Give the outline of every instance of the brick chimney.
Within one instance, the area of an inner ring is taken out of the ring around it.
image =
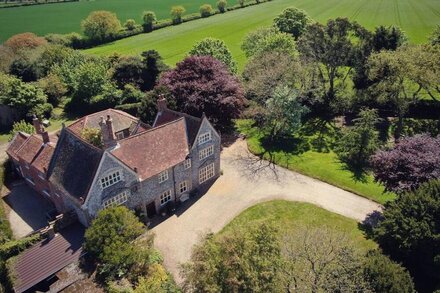
[[[167,103],[165,98],[163,94],[162,94],[160,95],[159,96],[159,97],[157,101],[157,107],[159,112],[163,111],[167,109]]]
[[[99,126],[100,124],[102,139],[104,143],[108,142],[109,138],[109,133],[107,127],[107,125],[105,121],[103,116],[101,116],[100,119]]]
[[[50,142],[50,139],[48,131],[43,128],[41,129],[43,130],[42,135],[43,143],[46,144]]]
[[[42,134],[43,132],[43,128],[40,121],[36,116],[37,115],[33,115],[33,120],[32,120],[34,128],[35,128],[35,132],[38,134]]]
[[[116,136],[114,132],[113,121],[109,114],[107,117],[106,121],[101,115],[99,124],[101,128],[101,132],[104,145],[105,148],[109,148],[115,146],[117,142],[116,140]]]

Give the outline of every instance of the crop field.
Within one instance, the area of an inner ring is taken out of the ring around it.
[[[0,42],[3,42],[12,35],[23,32],[33,32],[39,35],[44,35],[48,33],[61,33],[80,32],[80,24],[81,20],[87,17],[90,12],[98,10],[106,10],[115,12],[123,24],[129,18],[135,19],[137,23],[141,23],[142,19],[142,12],[146,10],[150,10],[154,11],[159,19],[169,18],[170,8],[175,5],[183,5],[186,9],[188,13],[198,12],[200,5],[206,3],[210,3],[215,7],[216,0],[80,0],[79,2],[59,3],[21,7],[5,8],[0,9]]]
[[[184,57],[196,41],[208,36],[223,39],[231,50],[234,57],[242,68],[245,62],[245,57],[240,48],[241,41],[248,32],[258,27],[271,24],[274,17],[287,7],[294,6],[304,9],[314,19],[321,22],[326,22],[329,18],[347,17],[371,29],[379,25],[398,25],[405,31],[411,42],[418,43],[426,41],[429,35],[436,25],[440,24],[440,1],[435,0],[306,0],[274,0],[274,1],[229,12],[222,15],[217,15],[207,18],[182,24],[174,27],[170,27],[147,34],[142,34],[90,49],[85,51],[93,54],[106,55],[116,52],[123,54],[138,54],[144,50],[155,49],[159,51],[169,65],[173,65]]]

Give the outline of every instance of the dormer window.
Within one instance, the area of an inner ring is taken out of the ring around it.
[[[122,180],[121,171],[119,170],[117,170],[102,178],[101,178],[100,182],[102,190],[103,189],[115,184],[120,181]]]
[[[199,135],[198,140],[198,145],[201,145],[212,140],[211,131],[209,131]]]
[[[166,181],[167,179],[168,181],[168,170],[164,171],[159,174],[159,183],[162,183]]]

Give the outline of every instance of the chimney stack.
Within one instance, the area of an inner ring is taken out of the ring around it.
[[[111,119],[110,115],[107,115],[107,119],[106,122],[109,134],[109,139],[113,141],[116,141],[116,136],[114,130],[112,117]]]
[[[167,109],[167,103],[165,98],[163,94],[162,94],[160,95],[159,96],[159,97],[157,101],[157,107],[159,112],[163,111]]]
[[[50,139],[48,131],[43,128],[41,129],[43,130],[42,135],[43,143],[46,144],[50,142]]]
[[[42,134],[43,133],[43,129],[40,121],[36,116],[37,115],[33,115],[33,120],[32,120],[34,128],[35,128],[35,132],[38,134]]]
[[[116,137],[114,131],[113,125],[113,121],[109,114],[108,116],[107,114],[107,118],[105,121],[103,116],[100,117],[100,121],[99,124],[101,128],[102,139],[104,144],[104,147],[107,148],[112,147],[116,145]]]

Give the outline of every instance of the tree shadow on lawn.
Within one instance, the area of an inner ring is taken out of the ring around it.
[[[363,166],[358,166],[349,164],[342,162],[338,159],[335,159],[335,163],[340,165],[340,170],[350,171],[351,175],[351,179],[356,182],[367,183],[368,181],[368,170]]]

